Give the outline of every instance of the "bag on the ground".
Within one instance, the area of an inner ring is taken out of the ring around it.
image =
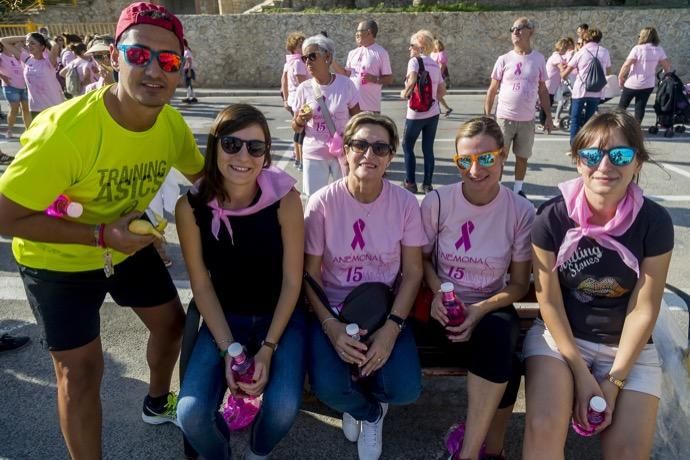
[[[434,102],[432,87],[432,81],[429,72],[425,69],[422,58],[416,57],[419,66],[417,79],[409,101],[409,106],[413,111],[420,112],[426,112],[430,110]]]
[[[606,86],[607,82],[605,73],[601,63],[598,58],[599,47],[598,46],[594,56],[589,50],[585,50],[592,56],[592,60],[584,78],[585,89],[589,92],[599,92]]]
[[[75,97],[81,94],[81,82],[79,74],[75,66],[69,66],[65,76],[65,91],[73,97]]]

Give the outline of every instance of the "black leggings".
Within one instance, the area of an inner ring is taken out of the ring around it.
[[[640,124],[641,124],[645,114],[645,111],[648,100],[654,88],[638,89],[637,90],[624,87],[621,94],[618,107],[626,110],[634,97],[635,99],[635,117]]]
[[[458,365],[465,367],[473,374],[495,383],[509,382],[498,408],[509,407],[515,403],[520,384],[522,365],[516,355],[516,351],[519,334],[519,320],[515,307],[511,305],[489,313],[483,317],[475,328],[469,341],[462,343],[451,343],[445,337],[445,330],[438,323],[434,322],[437,326],[436,336],[439,340],[439,345],[443,347],[446,352],[457,358]]]

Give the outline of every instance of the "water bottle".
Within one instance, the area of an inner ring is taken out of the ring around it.
[[[44,212],[51,217],[60,218],[67,216],[73,218],[77,218],[81,216],[83,212],[83,206],[79,203],[72,201],[68,196],[61,194]]]
[[[362,69],[360,73],[360,77],[361,85],[364,85],[368,83],[368,82],[365,77],[366,77],[367,74],[366,69],[365,67],[362,67]]]
[[[590,430],[587,430],[576,422],[573,418],[572,425],[574,431],[582,436],[588,437],[593,435],[596,428],[604,422],[605,418],[605,412],[607,405],[605,399],[599,396],[595,396],[590,399],[587,415],[587,418],[590,425]]]
[[[453,283],[449,282],[446,282],[441,284],[442,298],[442,302],[446,310],[448,318],[448,322],[446,326],[450,326],[455,327],[461,325],[465,319],[465,305],[455,296]]]
[[[244,347],[239,342],[233,342],[228,349],[228,353],[232,359],[231,369],[232,369],[234,378],[236,382],[249,383],[253,383],[254,366],[254,362],[253,358],[247,357]]]
[[[360,330],[359,326],[355,323],[351,323],[346,326],[346,332],[349,337],[359,342],[361,338],[360,335]],[[352,380],[355,381],[359,380],[362,376],[361,375],[361,370],[359,366],[355,363],[350,364]]]
[[[250,425],[258,413],[260,409],[262,401],[261,397],[249,396],[240,391],[237,394],[228,396],[226,403],[222,411],[223,416],[228,426],[231,431],[238,431],[243,429]],[[233,376],[236,382],[248,383],[252,383],[255,367],[254,359],[247,356],[246,351],[240,343],[234,341],[228,349],[228,353],[232,358],[231,368],[233,372]]]

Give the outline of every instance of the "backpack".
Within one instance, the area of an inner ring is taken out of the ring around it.
[[[434,103],[431,78],[428,71],[424,67],[423,61],[420,57],[416,57],[419,67],[417,81],[410,97],[409,104],[410,109],[417,112],[426,112],[430,110]]]
[[[65,91],[73,97],[80,96],[82,87],[80,77],[76,66],[69,66],[65,76]]]
[[[607,82],[604,70],[598,58],[598,54],[599,46],[594,56],[589,50],[585,50],[592,56],[592,60],[584,78],[583,81],[586,91],[591,92],[599,92],[606,86]]]

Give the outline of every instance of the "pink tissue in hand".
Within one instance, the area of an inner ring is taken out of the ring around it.
[[[231,431],[238,431],[243,429],[250,425],[260,410],[261,403],[261,399],[256,397],[248,396],[243,397],[230,395],[227,400],[222,412],[225,420],[228,426]]]

